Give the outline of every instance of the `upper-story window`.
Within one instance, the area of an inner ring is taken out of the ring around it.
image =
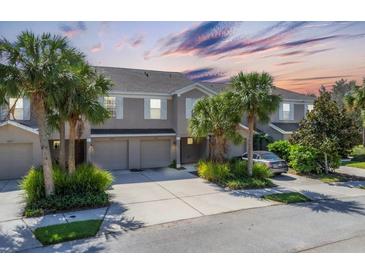
[[[185,110],[186,115],[186,119],[190,119],[191,118],[193,109],[198,99],[199,98],[186,98],[185,104],[186,108],[186,112]]]
[[[279,118],[281,120],[294,120],[294,109],[293,104],[289,103],[281,103],[280,107]]]
[[[159,119],[166,120],[167,118],[167,100],[165,99],[149,98],[145,98],[144,101],[144,118],[147,119]]]
[[[4,105],[0,106],[0,120],[5,120],[8,116],[10,120],[30,120],[30,101],[28,97],[24,97],[22,98],[9,98],[8,101],[8,105]],[[10,108],[13,108],[13,112],[9,113]]]
[[[9,106],[10,108],[14,106],[14,110],[13,114],[15,115],[10,114],[10,119],[13,120],[13,119],[18,120],[23,120],[24,118],[24,117],[23,98],[10,98],[9,101]]]
[[[116,97],[104,97],[104,106],[110,113],[112,118],[115,118],[116,116]]]
[[[306,104],[305,107],[305,115],[307,112],[311,112],[313,110],[314,106],[313,104]]]
[[[161,119],[161,99],[150,99],[150,119]]]

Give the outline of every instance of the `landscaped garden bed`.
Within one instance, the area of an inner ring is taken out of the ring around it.
[[[298,192],[287,192],[289,193],[285,193],[271,194],[263,196],[263,198],[270,200],[288,204],[293,203],[295,203],[308,202],[312,200],[308,198],[308,197]]]
[[[48,245],[55,244],[67,241],[86,238],[95,236],[99,230],[100,226],[101,226],[102,220],[87,220],[85,221],[81,221],[62,224],[48,226],[35,229],[34,232],[35,237],[44,245]]]
[[[113,179],[112,175],[108,172],[90,164],[85,164],[78,167],[74,172],[70,174],[58,167],[54,167],[53,172],[53,177],[55,185],[55,192],[50,196],[46,197],[44,187],[43,171],[39,168],[32,168],[24,179],[21,184],[21,188],[25,191],[26,203],[24,214],[27,217],[33,217],[56,212],[70,210],[76,210],[86,208],[93,208],[105,206],[109,204],[109,197],[106,191],[110,186]]]
[[[270,179],[272,175],[271,171],[266,165],[259,163],[255,163],[253,167],[253,174],[251,178],[247,174],[247,162],[243,160],[233,160],[228,162],[221,163],[203,160],[198,163],[197,172],[199,176],[210,181],[215,183],[223,187],[226,187],[230,189],[252,189],[273,187],[276,186]]]

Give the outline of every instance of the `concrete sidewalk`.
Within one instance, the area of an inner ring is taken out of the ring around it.
[[[341,173],[354,176],[363,177],[365,178],[365,169],[357,168],[346,166],[340,166],[336,171],[340,173]]]

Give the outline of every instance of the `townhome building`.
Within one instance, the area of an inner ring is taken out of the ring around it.
[[[201,98],[207,96],[213,96],[227,88],[226,84],[216,83],[195,82],[190,80],[182,73],[123,68],[103,67],[96,67],[97,70],[110,78],[114,84],[108,95],[99,100],[111,112],[111,118],[100,125],[91,125],[86,123],[79,139],[76,144],[75,158],[77,163],[88,161],[110,170],[155,168],[168,166],[175,160],[177,168],[183,164],[194,163],[208,155],[208,138],[192,138],[189,133],[188,126],[194,104]],[[41,162],[41,155],[38,137],[38,131],[31,105],[28,98],[18,98],[13,116],[6,117],[7,109],[5,105],[0,107],[0,179],[18,178],[24,175],[31,166],[38,166]],[[273,93],[281,96],[283,100],[278,111],[272,115],[270,124],[257,124],[257,130],[267,133],[275,139],[287,139],[293,131],[297,129],[300,121],[313,107],[313,97],[278,88],[274,88]],[[49,137],[53,160],[57,163],[59,148],[59,137],[57,132],[52,132]],[[228,144],[227,158],[242,155],[246,150],[246,143],[240,145]],[[238,129],[243,136],[247,138],[247,129],[244,117]],[[9,98],[11,104],[15,102],[16,98]],[[68,136],[68,129],[66,124],[66,136]]]

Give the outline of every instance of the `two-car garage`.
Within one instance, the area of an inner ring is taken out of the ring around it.
[[[172,150],[173,142],[171,137],[152,137],[146,138],[92,138],[92,149],[91,158],[92,162],[103,168],[111,170],[126,169],[139,169],[163,167],[168,166],[172,160],[171,152]]]

